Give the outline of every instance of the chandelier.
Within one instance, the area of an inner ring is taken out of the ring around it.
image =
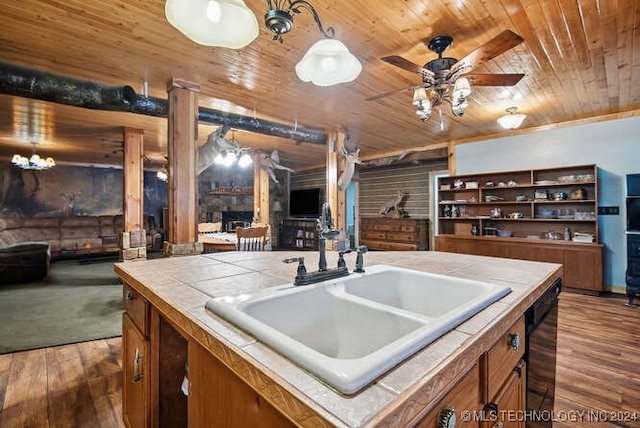
[[[50,168],[56,165],[54,159],[51,157],[42,157],[36,153],[36,142],[32,142],[33,146],[33,154],[29,157],[23,156],[19,154],[14,154],[11,163],[23,169],[34,170],[45,170]]]
[[[458,77],[453,84],[447,80],[440,81],[436,80],[430,85],[422,85],[414,89],[413,99],[412,104],[417,107],[416,113],[422,121],[428,121],[432,114],[433,107],[438,107],[446,103],[450,104],[452,114],[457,117],[461,117],[469,105],[467,99],[471,92],[470,84],[468,79],[464,77]],[[429,88],[429,93],[426,92]]]
[[[507,114],[502,116],[497,119],[498,124],[505,129],[515,129],[519,127],[527,116],[524,114],[513,114],[517,111],[517,107],[510,107],[506,109]]]
[[[354,80],[361,73],[362,65],[343,43],[334,39],[335,31],[331,26],[325,30],[315,9],[309,2],[302,0],[266,0],[267,10],[264,17],[264,24],[273,35],[273,40],[283,43],[283,35],[289,33],[293,28],[293,18],[295,14],[300,14],[303,8],[311,13],[318,28],[324,38],[312,45],[295,68],[296,73],[303,82],[311,82],[318,86],[329,86]],[[259,30],[256,16],[246,5],[243,0],[167,0],[165,4],[165,12],[168,22],[190,39],[202,45],[239,49],[248,45],[258,36]]]
[[[243,169],[254,163],[252,157],[249,153],[249,149],[241,147],[238,141],[235,137],[235,132],[233,132],[230,140],[223,139],[227,144],[224,145],[224,149],[218,152],[214,159],[214,163],[226,167],[230,167],[236,163]]]

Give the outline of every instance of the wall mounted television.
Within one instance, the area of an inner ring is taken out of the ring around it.
[[[640,232],[640,197],[628,197],[626,200],[627,227],[627,231],[632,232]]]
[[[323,201],[323,191],[319,188],[312,188],[308,189],[299,189],[290,191],[289,204],[289,217],[312,218],[318,218],[321,214],[321,209]]]

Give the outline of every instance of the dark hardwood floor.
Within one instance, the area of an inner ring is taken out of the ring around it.
[[[613,422],[596,422],[593,414],[625,417],[634,412],[640,413],[640,308],[629,308],[622,297],[596,297],[562,292],[560,301],[557,361],[556,427],[640,427],[640,422],[627,419]],[[24,427],[122,427],[121,412],[121,338],[115,338],[57,347],[0,355],[0,428]],[[592,411],[590,419],[585,413],[582,420],[577,420],[581,411]]]

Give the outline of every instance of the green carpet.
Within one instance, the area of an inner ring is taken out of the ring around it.
[[[87,263],[71,260],[53,262],[47,279],[35,282],[0,286],[0,354],[119,336],[121,335],[122,297],[122,285],[113,270],[114,259]]]

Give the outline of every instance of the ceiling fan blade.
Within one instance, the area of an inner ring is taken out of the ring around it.
[[[402,57],[395,55],[384,57],[380,59],[390,64],[411,72],[422,74],[426,73],[428,74],[432,74],[430,71]]]
[[[524,40],[521,36],[509,30],[505,30],[497,36],[464,57],[451,67],[451,71],[461,67],[469,67],[467,71],[469,71],[473,68],[477,67],[507,51],[523,42]]]
[[[488,74],[470,73],[464,75],[470,82],[473,86],[513,86],[517,84],[524,76],[524,74]]]
[[[372,97],[366,98],[366,101],[374,101],[400,92],[410,90],[414,90],[419,87],[424,85],[415,85],[413,86],[406,87],[399,89],[398,89],[385,93],[377,95]]]

